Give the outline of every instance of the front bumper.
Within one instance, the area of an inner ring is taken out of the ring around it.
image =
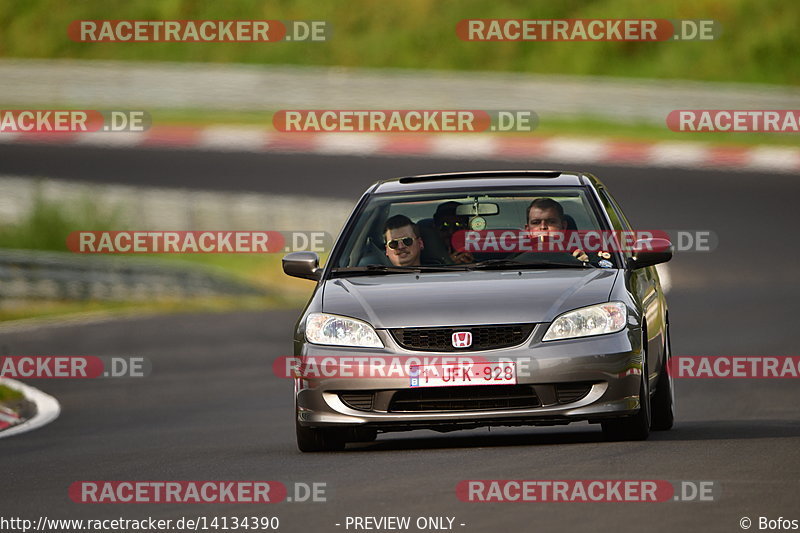
[[[409,377],[327,377],[311,379],[295,379],[296,416],[299,424],[311,427],[368,427],[383,431],[398,431],[427,428],[442,431],[488,426],[543,425],[565,424],[576,421],[598,422],[604,419],[630,415],[638,413],[642,363],[641,331],[632,327],[615,334],[562,341],[541,342],[542,326],[537,326],[528,341],[517,347],[476,352],[463,352],[444,354],[413,352],[401,349],[385,331],[378,331],[386,347],[382,350],[353,349],[303,344],[301,356],[332,357],[365,356],[418,358],[429,360],[433,357],[478,357],[487,361],[514,361],[518,366],[517,384],[531,386],[541,400],[540,405],[529,407],[403,411],[392,408],[392,397],[399,391],[411,389]],[[559,384],[586,384],[587,392],[573,401],[565,403],[555,400],[548,392]],[[378,400],[368,409],[356,409],[341,399],[342,392],[373,393]],[[445,387],[453,391],[463,387]]]

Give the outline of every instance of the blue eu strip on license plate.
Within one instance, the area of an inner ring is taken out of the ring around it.
[[[439,364],[411,365],[409,374],[410,378],[410,387],[435,387],[481,385],[511,385],[517,383],[516,366],[511,362],[481,362],[477,363]]]

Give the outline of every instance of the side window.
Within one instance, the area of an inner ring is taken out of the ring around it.
[[[614,199],[608,193],[604,191],[605,194],[607,194],[610,201],[623,226],[627,230],[632,230],[632,227],[622,210]]]
[[[613,228],[616,231],[630,231],[630,226],[628,222],[613,200],[604,189],[599,189],[599,195],[604,208],[607,212]],[[627,251],[622,251],[623,255],[626,259],[631,256],[631,252]]]
[[[630,231],[631,229],[630,225],[622,212],[612,198],[608,194],[605,189],[600,189],[599,194],[604,207],[608,214],[614,230],[621,231]]]

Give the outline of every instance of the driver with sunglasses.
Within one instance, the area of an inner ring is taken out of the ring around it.
[[[389,218],[386,222],[384,227],[385,253],[393,265],[398,266],[419,266],[421,252],[424,248],[424,244],[417,225],[404,215],[399,214]]]

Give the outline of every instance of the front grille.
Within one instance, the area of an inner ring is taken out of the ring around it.
[[[339,396],[342,402],[349,407],[358,410],[371,411],[373,408],[374,393],[370,392],[363,393],[341,393]]]
[[[446,352],[486,350],[512,347],[523,343],[529,336],[535,324],[510,324],[508,325],[472,326],[430,328],[399,328],[390,330],[392,336],[399,345],[408,350]],[[452,344],[452,333],[470,331],[473,337],[471,346],[467,348],[455,348]]]
[[[556,391],[557,399],[559,404],[565,404],[578,401],[588,395],[592,387],[592,383],[560,383],[556,385]]]
[[[389,408],[389,412],[450,411],[484,410],[518,408],[533,408],[540,407],[540,402],[532,386],[526,385],[494,385],[490,386],[473,386],[439,387],[407,389],[399,390],[394,394]]]

